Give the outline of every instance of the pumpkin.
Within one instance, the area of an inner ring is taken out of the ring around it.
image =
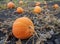
[[[12,28],[12,32],[15,37],[21,39],[26,39],[32,36],[34,32],[34,27],[33,23],[29,18],[25,17],[20,17],[22,18],[17,18],[13,24]]]
[[[15,6],[16,5],[12,2],[9,2],[7,5],[8,8],[14,8]]]
[[[36,2],[36,6],[39,6],[40,4],[40,2]]]
[[[59,5],[58,4],[54,4],[53,7],[55,9],[59,8]]]
[[[16,11],[18,13],[23,13],[24,9],[22,7],[18,7]]]
[[[33,11],[35,12],[33,13],[41,13],[42,9],[41,7],[37,6],[36,6]]]
[[[19,5],[20,3],[22,6],[23,2],[24,1],[19,1]]]

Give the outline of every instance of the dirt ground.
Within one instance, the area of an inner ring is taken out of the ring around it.
[[[40,14],[36,14],[32,12],[30,12],[30,10],[28,11],[23,12],[25,13],[19,14],[15,12],[16,9],[15,8],[11,9],[4,9],[0,10],[0,44],[41,44],[39,43],[44,44],[60,44],[60,7],[56,10],[55,11],[52,7],[53,4],[58,3],[56,4],[60,5],[60,2],[49,2],[48,4],[47,2],[48,8],[46,8],[42,7],[46,5],[45,4],[41,4],[41,6],[43,9],[43,10]],[[12,25],[15,20],[16,19],[24,16],[28,17],[33,21],[35,28],[36,33],[37,32],[38,37],[35,35],[28,39],[24,40],[19,41],[21,40],[16,38],[13,36],[11,29],[12,31]],[[31,2],[27,5],[33,7],[34,7],[34,3],[33,5],[30,4],[34,2]],[[29,9],[28,7],[27,11]],[[39,36],[39,40],[38,38]],[[23,6],[23,8],[24,8],[24,7]]]

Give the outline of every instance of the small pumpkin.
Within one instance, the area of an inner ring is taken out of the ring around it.
[[[34,32],[34,24],[33,23],[29,18],[25,17],[21,17],[21,18],[16,19],[14,23],[13,22],[12,32],[15,37],[21,39],[26,39],[32,36]]]
[[[22,6],[23,2],[24,1],[19,1],[19,5],[20,3]]]
[[[53,7],[55,9],[59,8],[59,5],[58,4],[54,4]]]
[[[24,11],[25,10],[21,7],[18,7],[16,11],[18,13],[23,13]]]
[[[12,2],[9,2],[7,5],[8,8],[14,8],[15,6],[16,5]]]
[[[41,7],[37,6],[36,6],[33,11],[35,12],[33,13],[41,13],[42,9]]]
[[[36,6],[40,6],[40,2],[36,2]]]

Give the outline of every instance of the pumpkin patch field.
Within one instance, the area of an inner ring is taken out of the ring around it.
[[[53,0],[0,0],[0,44],[60,44],[60,1],[56,0],[55,1]]]

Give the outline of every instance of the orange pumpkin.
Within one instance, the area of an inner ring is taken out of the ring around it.
[[[7,5],[8,8],[14,8],[15,6],[16,5],[12,2],[9,2]]]
[[[40,4],[40,2],[36,2],[36,6],[39,6]]]
[[[41,7],[37,6],[36,6],[33,11],[35,12],[33,13],[41,13],[42,9]]]
[[[21,18],[16,19],[14,23],[13,24],[12,31],[13,35],[17,38],[24,39],[26,39],[32,36],[34,32],[34,27],[33,23],[29,18],[25,17],[21,17]]]
[[[18,13],[23,13],[24,11],[24,9],[20,7],[18,7],[16,11]]]
[[[59,5],[58,4],[54,4],[53,7],[55,9],[59,8]]]
[[[19,1],[19,5],[20,3],[22,6],[23,2],[24,1]]]

